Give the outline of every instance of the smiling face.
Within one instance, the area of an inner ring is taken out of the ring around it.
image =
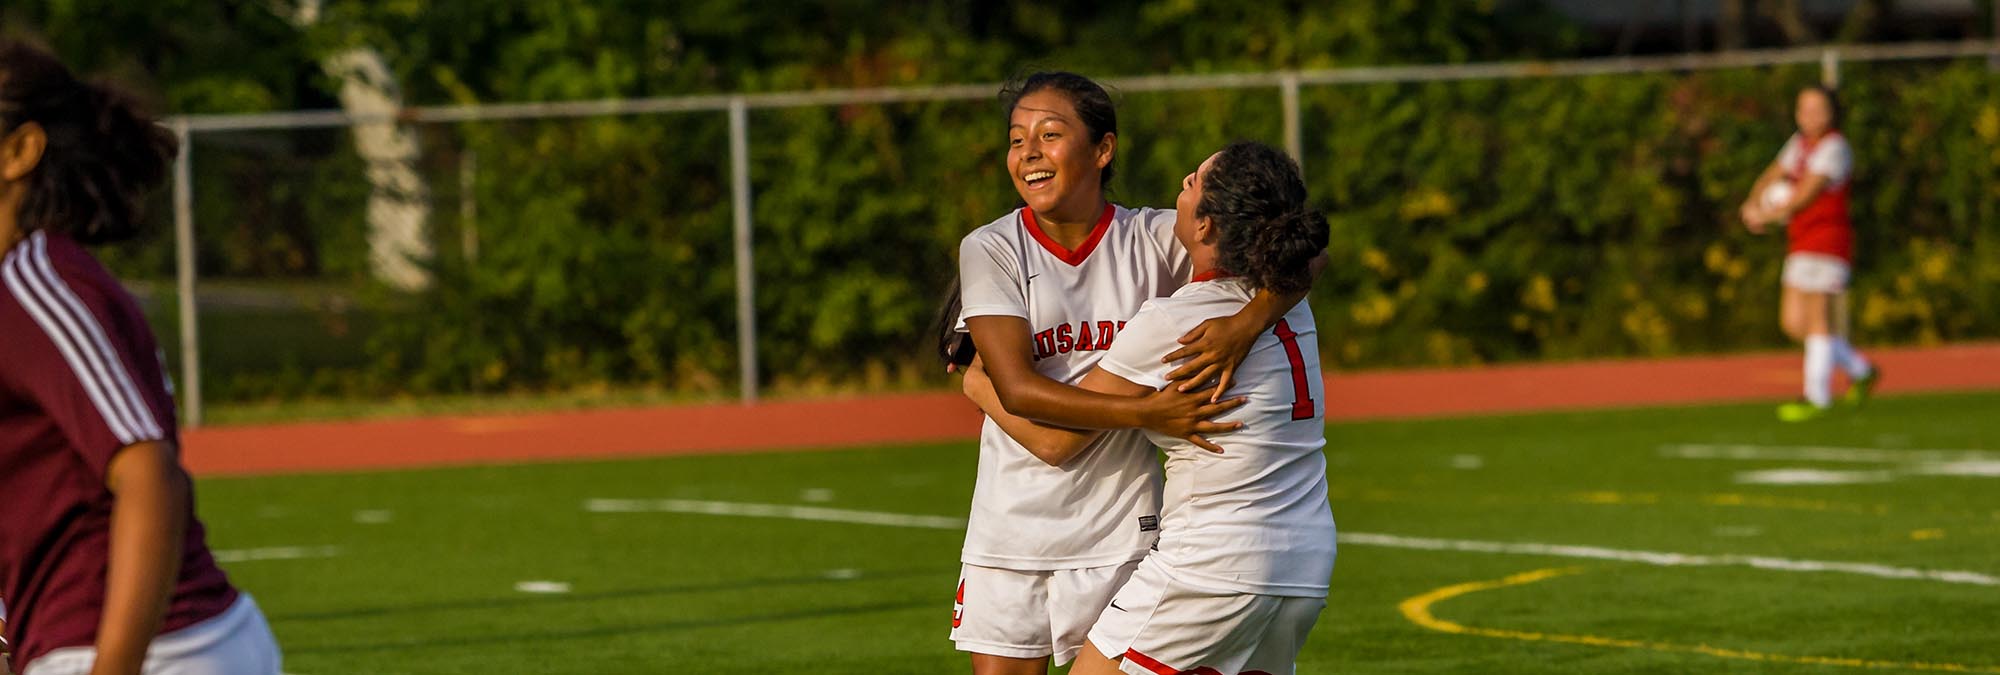
[[[1092,138],[1088,128],[1079,117],[1071,100],[1061,92],[1045,89],[1024,96],[1017,102],[1010,116],[1007,164],[1013,184],[1023,201],[1039,215],[1078,220],[1094,220],[1102,194],[1102,171],[1112,160],[1116,137],[1106,133],[1102,139]]]
[[[1806,89],[1798,95],[1795,110],[1795,120],[1801,132],[1809,138],[1816,138],[1825,134],[1831,129],[1833,121],[1832,104],[1825,93],[1816,89]]]
[[[1207,233],[1206,218],[1198,219],[1196,213],[1201,202],[1203,191],[1202,185],[1220,152],[1208,157],[1191,173],[1183,179],[1182,188],[1175,205],[1176,216],[1175,233],[1177,239],[1190,251],[1194,251],[1206,245],[1203,241]]]

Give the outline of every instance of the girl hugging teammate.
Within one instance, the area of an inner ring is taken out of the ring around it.
[[[1226,453],[1214,453],[1185,439],[1147,432],[1168,453],[1160,540],[1096,620],[1072,675],[1205,673],[1287,675],[1325,603],[1335,554],[1335,528],[1327,497],[1323,393],[1314,320],[1309,308],[1301,303],[1257,338],[1226,395],[1248,402],[1218,420],[1241,426],[1228,436]],[[1177,350],[1176,337],[1204,320],[1240,312],[1257,292],[1294,293],[1310,286],[1312,262],[1329,240],[1326,219],[1306,206],[1306,191],[1295,164],[1280,151],[1263,144],[1237,142],[1211,157],[1183,183],[1175,235],[1190,252],[1195,280],[1168,297],[1149,301],[1129,320],[1118,340],[1080,381],[1083,389],[1119,397],[1142,397],[1170,382],[1162,357]],[[976,368],[969,374],[967,388],[1002,428],[1019,440],[1061,452],[1099,442],[1100,432],[1053,429],[1005,413]]]
[[[1196,272],[1196,260],[1175,232],[1175,212],[1113,205],[1103,195],[1116,152],[1116,116],[1109,95],[1090,79],[1068,73],[1037,73],[1002,92],[1008,105],[1008,173],[1025,206],[966,235],[960,249],[962,308],[950,320],[969,336],[980,357],[967,382],[981,384],[987,411],[950,637],[971,659],[976,675],[1046,673],[1052,657],[1057,664],[1073,659],[1098,615],[1159,537],[1161,470],[1153,445],[1139,429],[1195,447],[1215,448],[1202,434],[1230,431],[1237,423],[1206,421],[1243,403],[1220,400],[1221,389],[1183,392],[1207,381],[1227,382],[1257,342],[1304,297],[1304,285],[1259,294],[1209,322],[1182,327],[1190,343],[1175,359],[1197,352],[1174,378],[1185,386],[1150,389],[1142,396],[1112,395],[1074,387],[1107,354],[1117,348],[1142,302],[1180,290]],[[1057,448],[1035,441],[1035,435],[1002,428],[1002,417],[1032,430],[1093,429],[1090,441]],[[1167,355],[1150,355],[1157,366]]]

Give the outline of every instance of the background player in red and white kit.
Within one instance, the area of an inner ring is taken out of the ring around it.
[[[1864,403],[1880,374],[1836,329],[1834,306],[1847,289],[1853,256],[1853,232],[1849,216],[1849,190],[1853,164],[1851,148],[1839,130],[1839,105],[1832,90],[1810,86],[1798,94],[1795,113],[1798,130],[1783,147],[1775,161],[1763,172],[1739,212],[1748,230],[1761,235],[1771,223],[1787,224],[1789,244],[1782,275],[1781,324],[1788,337],[1804,343],[1804,402],[1783,404],[1777,413],[1784,421],[1802,421],[1822,416],[1832,406],[1831,379],[1836,364],[1848,373],[1851,382],[1844,399],[1855,406]]]
[[[1159,525],[1159,463],[1138,427],[1205,444],[1199,435],[1232,428],[1204,421],[1235,406],[1207,392],[1162,391],[1143,398],[1108,397],[1072,387],[1114,342],[1122,325],[1146,299],[1167,295],[1183,285],[1191,274],[1190,258],[1174,237],[1171,212],[1114,206],[1103,197],[1116,149],[1116,115],[1107,92],[1086,78],[1071,73],[1037,73],[1004,93],[1010,100],[1008,170],[1026,206],[974,231],[961,242],[961,317],[1006,410],[1031,419],[1080,428],[1115,429],[1071,457],[1038,456],[988,420],[984,428],[951,637],[960,650],[971,652],[975,674],[1046,673],[1051,656],[1059,664],[1074,657],[1092,620],[1154,541]],[[1261,332],[1304,296],[1303,290],[1288,297],[1264,296],[1238,316],[1207,326],[1209,363],[1232,369]]]
[[[1174,673],[1287,674],[1325,603],[1335,552],[1335,531],[1327,497],[1322,381],[1312,312],[1301,303],[1258,339],[1227,395],[1245,397],[1249,404],[1219,419],[1244,425],[1227,436],[1227,452],[1215,454],[1183,439],[1149,433],[1168,453],[1162,532],[1157,546],[1103,611],[1071,675]],[[1081,387],[1115,396],[1140,397],[1170,384],[1161,357],[1177,350],[1176,336],[1202,321],[1239,312],[1257,291],[1293,292],[1310,286],[1312,261],[1327,245],[1326,219],[1306,206],[1306,191],[1295,164],[1279,150],[1263,144],[1237,142],[1208,159],[1186,181],[1178,203],[1177,235],[1192,253],[1196,280],[1167,298],[1150,301],[1130,320],[1119,340],[1085,377]],[[968,391],[1015,437],[1060,454],[1094,442],[1097,433],[1056,429],[1005,414],[977,368],[968,371]]]
[[[134,235],[140,200],[163,176],[175,139],[113,91],[79,82],[47,52],[16,42],[0,42],[0,557],[0,597],[5,599],[10,668],[26,675],[136,674],[179,675],[277,674],[281,658],[264,618],[250,597],[235,590],[207,550],[203,527],[194,516],[191,481],[178,462],[175,416],[153,335],[133,298],[80,244],[117,241]]]

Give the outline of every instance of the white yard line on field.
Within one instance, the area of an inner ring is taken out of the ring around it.
[[[1495,554],[1526,555],[1615,561],[1661,566],[1739,566],[1771,571],[1840,573],[1889,579],[1923,580],[1981,586],[2000,586],[2000,577],[1978,572],[1911,568],[1872,563],[1805,560],[1745,555],[1705,555],[1531,542],[1505,542],[1416,537],[1360,532],[1343,532],[1338,535],[1339,545]],[[659,500],[595,499],[586,501],[585,510],[602,513],[661,512],[758,517],[950,530],[964,529],[966,521],[960,518],[782,505],[675,499]]]
[[[634,513],[657,512],[739,516],[953,530],[966,527],[966,519],[942,516],[914,515],[816,507],[674,499],[641,500],[627,499],[591,499],[584,504],[587,511],[602,513]]]
[[[1832,572],[1891,579],[1920,579],[1959,584],[2000,587],[2000,577],[1977,572],[1910,568],[1871,563],[1805,560],[1733,554],[1707,555],[1526,542],[1501,542],[1413,537],[1368,533],[1344,532],[1339,535],[1340,545],[1359,545],[1409,549],[1527,555],[1604,560],[1660,566],[1737,566],[1776,571],[1799,572]]]
[[[221,563],[231,563],[273,560],[291,560],[334,557],[339,554],[340,548],[336,546],[317,546],[311,547],[287,546],[229,550],[216,550],[212,552],[214,560]]]
[[[1913,449],[1899,450],[1891,449],[1821,446],[1785,446],[1694,444],[1671,444],[1660,446],[1659,451],[1663,457],[1686,459],[1717,459],[1763,461],[1811,461],[1857,463],[1925,463],[2000,462],[2000,452],[1979,450]]]

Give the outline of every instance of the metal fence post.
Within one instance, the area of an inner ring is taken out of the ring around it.
[[[737,323],[741,398],[745,404],[754,403],[758,398],[758,372],[754,277],[754,260],[752,248],[752,197],[749,173],[746,100],[740,96],[730,97],[728,105],[735,263],[737,298]]]
[[[183,373],[180,388],[182,395],[183,426],[190,429],[199,427],[202,422],[203,412],[197,303],[195,293],[196,266],[191,180],[192,131],[188,120],[180,119],[173,124],[180,146],[174,165],[173,194],[176,246],[177,287],[180,346]]]
[[[1288,72],[1281,79],[1281,91],[1283,107],[1283,130],[1285,147],[1287,151],[1300,166],[1301,174],[1304,175],[1304,161],[1299,97],[1300,79],[1296,73]]]
[[[477,224],[477,200],[476,195],[477,173],[477,151],[467,150],[461,153],[459,170],[460,228],[462,254],[468,266],[477,261],[479,242]]]
[[[1822,52],[1821,61],[1821,84],[1828,89],[1837,89],[1839,85],[1839,70],[1840,64],[1838,50],[1829,48]]]

